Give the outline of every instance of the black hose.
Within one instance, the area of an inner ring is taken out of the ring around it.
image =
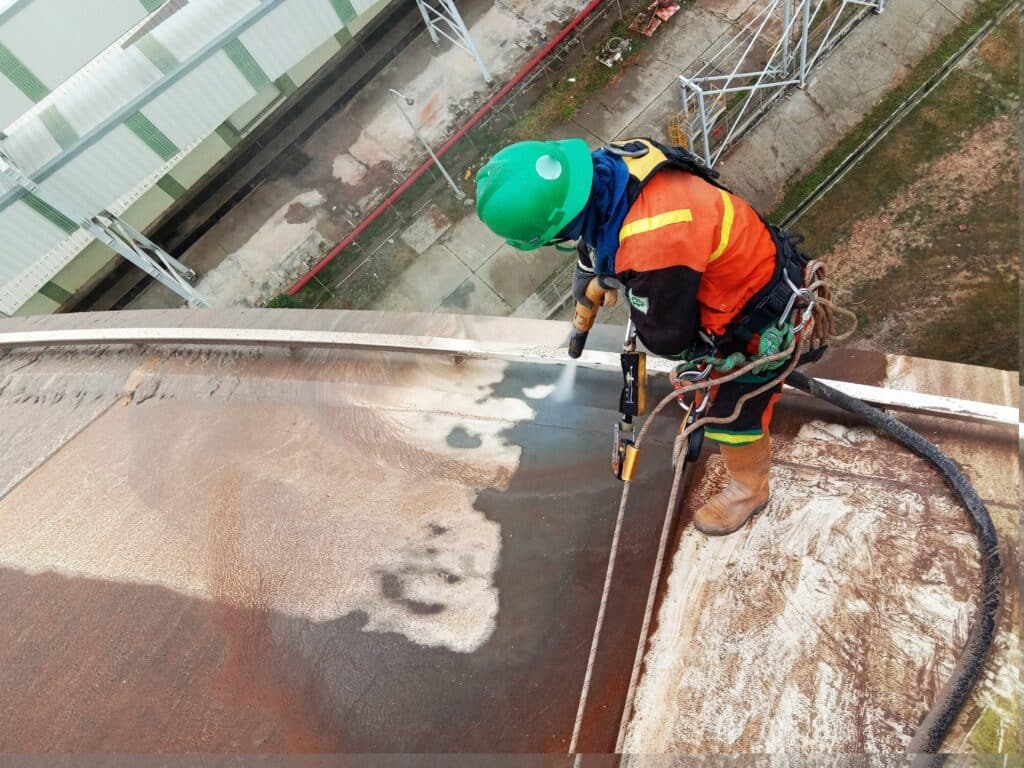
[[[907,746],[908,755],[928,755],[914,763],[915,767],[942,765],[944,757],[935,755],[980,676],[994,636],[1002,595],[1002,567],[996,532],[985,504],[957,465],[928,440],[888,414],[834,389],[795,370],[787,379],[787,383],[856,415],[905,446],[931,463],[961,500],[971,520],[979,544],[983,573],[979,604],[979,613],[971,628],[964,648],[957,659],[952,675],[940,691],[936,701],[920,724]]]

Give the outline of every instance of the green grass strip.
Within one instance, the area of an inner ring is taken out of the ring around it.
[[[976,7],[973,15],[945,37],[934,50],[918,62],[906,79],[880,101],[856,127],[809,173],[789,188],[783,200],[767,218],[773,221],[779,221],[792,211],[826,179],[850,154],[856,150],[879,125],[934,74],[970,37],[1009,4],[1004,0],[981,0]]]

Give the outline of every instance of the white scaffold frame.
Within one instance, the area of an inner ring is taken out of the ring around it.
[[[185,265],[158,246],[129,224],[107,210],[103,210],[91,216],[83,213],[69,200],[60,195],[44,189],[17,165],[0,144],[0,175],[13,187],[18,187],[42,201],[117,253],[187,301],[192,307],[210,307],[209,303],[191,284],[196,278],[196,272]]]
[[[739,32],[715,50],[699,71],[691,76],[679,75],[682,110],[675,118],[681,120],[688,147],[712,167],[727,149],[766,112],[771,105],[792,87],[805,87],[810,70],[866,15],[883,13],[886,0],[842,0],[827,18],[829,0],[770,0]],[[768,46],[767,59],[760,63],[752,61],[759,43]],[[764,33],[774,19],[778,23],[778,35],[773,40]],[[747,94],[739,101],[727,104],[731,94]],[[768,97],[753,109],[754,96],[758,94]],[[854,6],[864,8],[860,13],[847,13],[847,9]],[[822,27],[824,31],[819,39],[811,40]]]
[[[415,0],[434,45],[439,44],[439,36],[443,37],[468,53],[476,62],[487,84],[491,84],[493,79],[479,52],[454,0]]]

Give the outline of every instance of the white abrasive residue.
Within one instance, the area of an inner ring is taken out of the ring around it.
[[[456,367],[426,357],[406,371],[413,382],[445,382],[445,413],[390,410],[390,388],[378,388],[378,408],[317,403],[299,380],[290,403],[212,400],[207,404],[154,399],[141,406],[116,407],[107,413],[105,430],[87,431],[0,502],[0,565],[32,573],[51,572],[117,582],[158,585],[193,597],[325,622],[348,617],[359,619],[362,631],[396,633],[419,645],[469,654],[485,644],[494,631],[500,600],[494,580],[501,553],[501,528],[478,508],[480,493],[504,489],[519,466],[521,448],[503,436],[510,422],[459,416],[482,399],[507,415],[509,400],[491,395],[507,366],[499,363],[467,361]]]
[[[845,605],[845,612],[850,613],[865,614],[871,612],[871,607],[867,601],[860,598],[848,600]]]
[[[814,695],[811,702],[813,706],[811,733],[824,733],[833,730],[837,712],[845,711],[846,707],[840,704],[841,699],[850,694],[849,687],[843,685],[842,677],[832,665],[820,661],[817,667],[815,678]],[[785,743],[786,739],[784,735],[781,740]],[[809,746],[813,749],[813,743],[804,747]]]
[[[976,608],[975,601],[957,601],[951,595],[947,586],[936,584],[923,584],[914,586],[908,597],[914,607],[914,614],[947,625],[953,625],[964,613],[973,614]]]
[[[835,423],[818,420],[811,420],[801,425],[797,438],[794,442],[798,444],[811,440],[820,441],[835,445],[859,446],[863,444],[877,441],[879,437],[877,432],[867,427],[850,427]]]
[[[765,751],[772,754],[780,752],[794,752],[806,749],[805,745],[794,742],[792,724],[796,722],[808,722],[817,711],[812,702],[796,685],[789,683],[773,703],[774,716],[769,722],[765,738]],[[824,723],[823,731],[827,731],[831,723]]]
[[[229,255],[216,267],[208,272],[198,283],[197,290],[210,300],[213,307],[250,306],[269,292],[279,290],[288,276],[282,271],[321,254],[320,246],[325,240],[316,230],[317,216],[315,212],[304,221],[292,224],[285,219],[290,209],[296,205],[314,209],[324,202],[324,196],[316,189],[298,195],[277,210],[248,240],[241,248]]]
[[[713,541],[692,530],[685,531],[678,548],[656,631],[645,659],[646,670],[637,692],[636,712],[626,734],[625,751],[649,753],[691,747],[684,739],[695,730],[715,734],[709,750],[727,749],[752,728],[761,731],[753,739],[771,753],[800,749],[792,717],[781,715],[775,697],[765,697],[763,692],[788,679],[794,668],[815,652],[823,626],[828,624],[845,577],[844,562],[866,545],[882,514],[878,509],[858,510],[849,506],[842,495],[803,496],[786,492],[801,485],[781,467],[775,470],[774,499],[751,530]],[[742,619],[743,600],[763,601],[765,587],[781,601],[781,610],[768,623],[751,623]],[[793,692],[785,704],[806,721],[815,703],[805,702],[806,694]],[[823,749],[842,733],[843,724],[832,722],[817,742]]]
[[[464,121],[466,111],[471,112],[483,103],[489,90],[474,59],[462,48],[447,45],[433,49],[431,66],[394,86],[414,102],[411,106],[402,102],[401,106],[430,144],[436,149],[450,134],[454,126]],[[411,128],[399,111],[399,105],[391,95],[386,95],[376,116],[367,124],[348,151],[354,159],[368,167],[386,162],[401,166],[406,171],[420,164],[426,156]],[[470,25],[470,33],[493,76],[500,82],[504,71],[510,73],[521,66],[525,52],[510,40],[510,30],[523,38],[542,31],[551,19],[546,13],[531,13],[527,19],[515,16],[502,4],[492,4]],[[458,103],[451,103],[451,97],[441,98],[439,94],[459,94]],[[568,5],[580,5],[574,0]]]
[[[709,582],[720,580],[724,565],[732,560],[742,543],[737,537],[708,538],[689,531],[682,536],[674,558],[665,599],[658,615],[660,628],[672,627],[672,632],[661,628],[652,635],[649,649],[644,659],[645,671],[636,690],[633,719],[627,731],[623,751],[640,753],[663,752],[673,742],[671,731],[677,712],[669,711],[677,701],[674,692],[678,689],[683,670],[698,669],[703,662],[700,649],[688,639],[699,632],[698,621],[700,617],[691,607],[701,599]],[[733,718],[724,718],[723,729],[733,723],[738,735],[742,732],[744,714],[741,709]],[[723,734],[723,740],[729,742],[728,735]]]
[[[912,631],[902,626],[894,625],[889,634],[889,641],[892,648],[898,649],[899,653],[905,658],[907,664],[918,667],[934,665],[934,659],[936,648],[936,644],[934,640],[917,632]]]
[[[527,399],[536,400],[541,400],[546,398],[552,394],[556,389],[556,385],[546,384],[541,384],[523,389],[523,394]]]
[[[347,153],[336,155],[332,167],[333,176],[345,184],[355,184],[361,181],[365,177],[367,170],[365,165]]]

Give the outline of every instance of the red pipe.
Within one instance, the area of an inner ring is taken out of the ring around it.
[[[447,141],[434,153],[440,158],[481,119],[497,102],[503,98],[580,23],[604,0],[591,0],[573,20],[517,73],[514,77],[493,96]],[[288,295],[294,295],[343,250],[355,240],[362,232],[430,167],[433,161],[429,160],[422,165],[408,178],[349,234],[317,263],[311,270],[289,289]]]

